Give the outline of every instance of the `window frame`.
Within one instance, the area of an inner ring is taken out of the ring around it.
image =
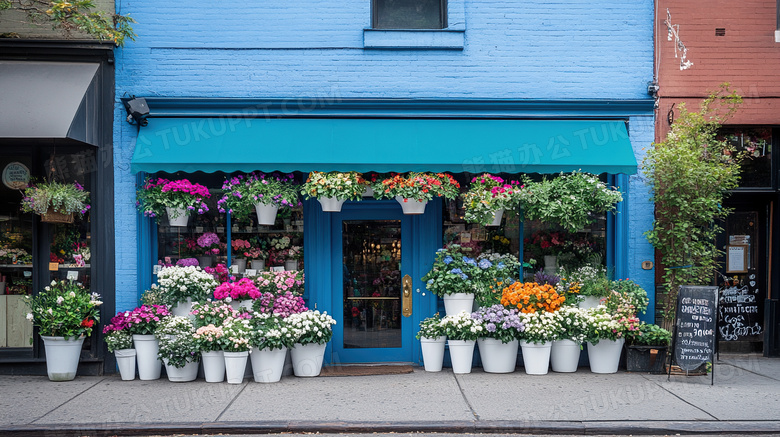
[[[441,28],[386,28],[378,27],[377,4],[378,0],[371,0],[371,29],[382,30],[409,30],[432,31],[442,30],[448,28],[448,0],[438,0],[440,5],[439,17],[441,25]]]

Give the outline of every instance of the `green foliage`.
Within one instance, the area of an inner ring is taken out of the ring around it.
[[[40,334],[44,336],[77,337],[90,335],[93,326],[99,319],[99,307],[102,303],[97,293],[91,293],[81,285],[67,281],[53,281],[36,295],[26,297],[26,302],[31,312],[27,315],[27,319],[32,321],[34,325],[39,327]]]
[[[132,336],[129,331],[121,330],[116,331],[112,331],[108,333],[104,336],[104,340],[107,346],[109,352],[113,352],[117,350],[128,349],[133,349],[133,343]]]
[[[326,173],[314,171],[309,174],[306,181],[301,188],[301,194],[307,198],[335,198],[341,200],[353,200],[357,201],[362,200],[362,194],[367,186],[360,173],[356,172],[330,172]]]
[[[32,212],[36,214],[43,215],[51,208],[56,212],[64,214],[76,213],[83,214],[91,207],[88,204],[89,196],[89,192],[85,191],[82,186],[77,183],[71,184],[65,184],[54,181],[50,182],[46,182],[38,183],[25,189],[22,204],[22,210],[25,212]]]
[[[652,324],[641,323],[636,330],[626,332],[626,338],[627,344],[637,346],[670,346],[672,336],[671,332],[659,326]]]
[[[518,181],[506,181],[502,178],[486,173],[472,179],[468,191],[462,194],[465,210],[465,220],[470,223],[478,223],[484,226],[490,224],[493,220],[495,211],[501,209],[511,212],[516,211],[521,190]]]
[[[422,279],[426,284],[426,288],[437,296],[441,296],[458,293],[474,293],[475,291],[471,273],[476,264],[475,260],[464,255],[459,245],[451,245],[446,249],[439,249],[436,254],[436,258],[431,269]]]
[[[438,313],[433,316],[425,319],[420,322],[420,328],[416,336],[417,339],[420,339],[424,337],[432,339],[437,338],[444,335],[444,329],[441,325],[441,319]]]
[[[178,368],[183,368],[187,363],[200,361],[200,352],[194,338],[192,333],[184,333],[172,338],[166,337],[159,339],[159,346],[158,357],[166,362],[166,364]]]
[[[722,122],[730,116],[741,102],[741,97],[729,89],[729,84],[724,84],[701,103],[700,112],[689,112],[683,103],[679,107],[680,114],[674,122],[665,140],[656,144],[648,153],[643,163],[644,173],[650,183],[656,210],[652,229],[645,234],[649,241],[661,253],[661,262],[666,268],[663,274],[664,285],[668,294],[664,316],[671,321],[674,316],[677,291],[680,285],[708,285],[718,267],[718,258],[722,254],[715,244],[715,238],[722,230],[717,221],[724,218],[731,212],[722,206],[728,191],[738,186],[741,156],[735,152],[727,142],[717,140],[716,133]]]
[[[136,35],[130,25],[136,21],[128,15],[121,15],[94,10],[96,4],[91,0],[0,0],[0,12],[10,9],[15,9],[25,12],[30,22],[37,25],[50,24],[53,29],[62,31],[67,35],[73,31],[81,31],[102,41],[111,41],[118,46],[123,46],[127,38],[134,41]]]

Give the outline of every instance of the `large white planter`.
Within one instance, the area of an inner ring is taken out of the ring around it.
[[[201,358],[202,358],[204,374],[206,382],[213,383],[223,382],[225,378],[225,360],[223,351],[210,351],[208,352],[201,352]]]
[[[255,207],[258,218],[258,223],[261,225],[274,225],[276,218],[278,210],[278,204],[270,204],[256,203]]]
[[[139,379],[144,380],[155,380],[160,378],[162,366],[162,362],[158,358],[159,346],[157,338],[153,335],[143,335],[133,334],[133,340],[136,351]]]
[[[595,345],[589,342],[587,346],[590,368],[592,373],[608,374],[617,372],[621,353],[623,348],[624,340],[625,339],[621,338],[617,340],[601,340]]]
[[[284,268],[285,266],[285,271],[297,271],[298,269],[298,260],[286,260],[285,263]]]
[[[424,214],[427,200],[421,201],[414,199],[405,199],[401,196],[396,196],[395,198],[402,208],[404,214],[411,215],[420,214]]]
[[[550,360],[552,369],[555,372],[567,373],[576,372],[577,370],[581,351],[579,343],[566,339],[554,341],[552,344]]]
[[[474,293],[453,293],[455,294],[444,295],[443,297],[445,308],[446,316],[455,315],[462,311],[470,313],[472,312],[474,297]]]
[[[341,200],[334,197],[322,197],[317,199],[320,202],[323,212],[340,212],[345,201],[346,200]]]
[[[545,267],[543,268],[545,274],[550,275],[554,275],[557,269],[557,256],[551,255],[544,255],[543,258]]]
[[[242,352],[231,352],[225,351],[224,354],[225,367],[227,376],[227,382],[230,384],[242,384],[245,375],[249,352],[246,351]]]
[[[197,377],[199,366],[199,361],[188,362],[181,369],[168,364],[166,359],[164,359],[168,380],[172,382],[187,382],[194,381]]]
[[[471,373],[473,358],[473,354],[476,341],[472,340],[456,340],[448,339],[448,343],[453,373],[460,374],[464,374]]]
[[[526,373],[530,375],[543,375],[548,373],[550,361],[550,356],[552,343],[550,342],[539,344],[531,343],[521,340],[520,345],[522,349],[522,353],[525,370]]]
[[[186,227],[188,223],[189,216],[189,212],[185,209],[179,208],[172,208],[166,207],[168,218],[169,216],[169,225],[173,227]],[[172,218],[175,214],[177,218]]]
[[[41,336],[44,342],[48,377],[52,381],[69,381],[74,379],[76,375],[82,346],[84,339],[83,335],[79,338],[71,337],[67,338],[61,337],[45,336]]]
[[[326,344],[320,344],[313,343],[309,344],[295,344],[291,350],[291,356],[293,367],[294,375],[298,377],[314,377],[319,375],[321,370]]]
[[[122,380],[135,380],[136,364],[136,349],[122,349],[120,350],[115,350],[114,353]]]
[[[602,298],[598,296],[581,296],[582,300],[578,304],[579,309],[585,309],[596,308],[600,303]]]
[[[501,340],[490,338],[480,338],[477,340],[483,368],[486,373],[509,373],[514,372],[516,365],[518,348],[519,344],[518,340],[513,340],[507,343],[502,343]]]
[[[499,209],[493,212],[493,219],[491,223],[486,226],[500,226],[505,209]]]
[[[444,354],[445,350],[446,336],[439,336],[441,337],[433,338],[422,337],[420,339],[425,372],[426,371],[431,372],[438,372],[442,370]]]
[[[185,301],[181,301],[171,308],[171,312],[174,316],[183,317],[190,317],[189,311],[190,312],[193,305],[192,299],[188,297]]]
[[[250,264],[252,269],[257,271],[258,272],[264,271],[265,267],[265,260],[252,260]]]
[[[255,350],[250,355],[254,380],[255,382],[264,383],[270,383],[277,382],[281,379],[287,354],[287,347],[280,349],[276,349],[272,350],[267,348],[263,349]]]

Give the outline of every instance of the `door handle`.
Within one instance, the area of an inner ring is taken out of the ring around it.
[[[402,282],[402,314],[405,318],[411,316],[412,312],[412,279],[408,274],[403,277]]]

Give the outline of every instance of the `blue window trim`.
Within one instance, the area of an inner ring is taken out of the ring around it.
[[[442,29],[379,29],[367,28],[363,30],[364,49],[407,50],[464,50],[466,25],[465,16],[465,0],[446,0],[446,21],[447,27]]]

